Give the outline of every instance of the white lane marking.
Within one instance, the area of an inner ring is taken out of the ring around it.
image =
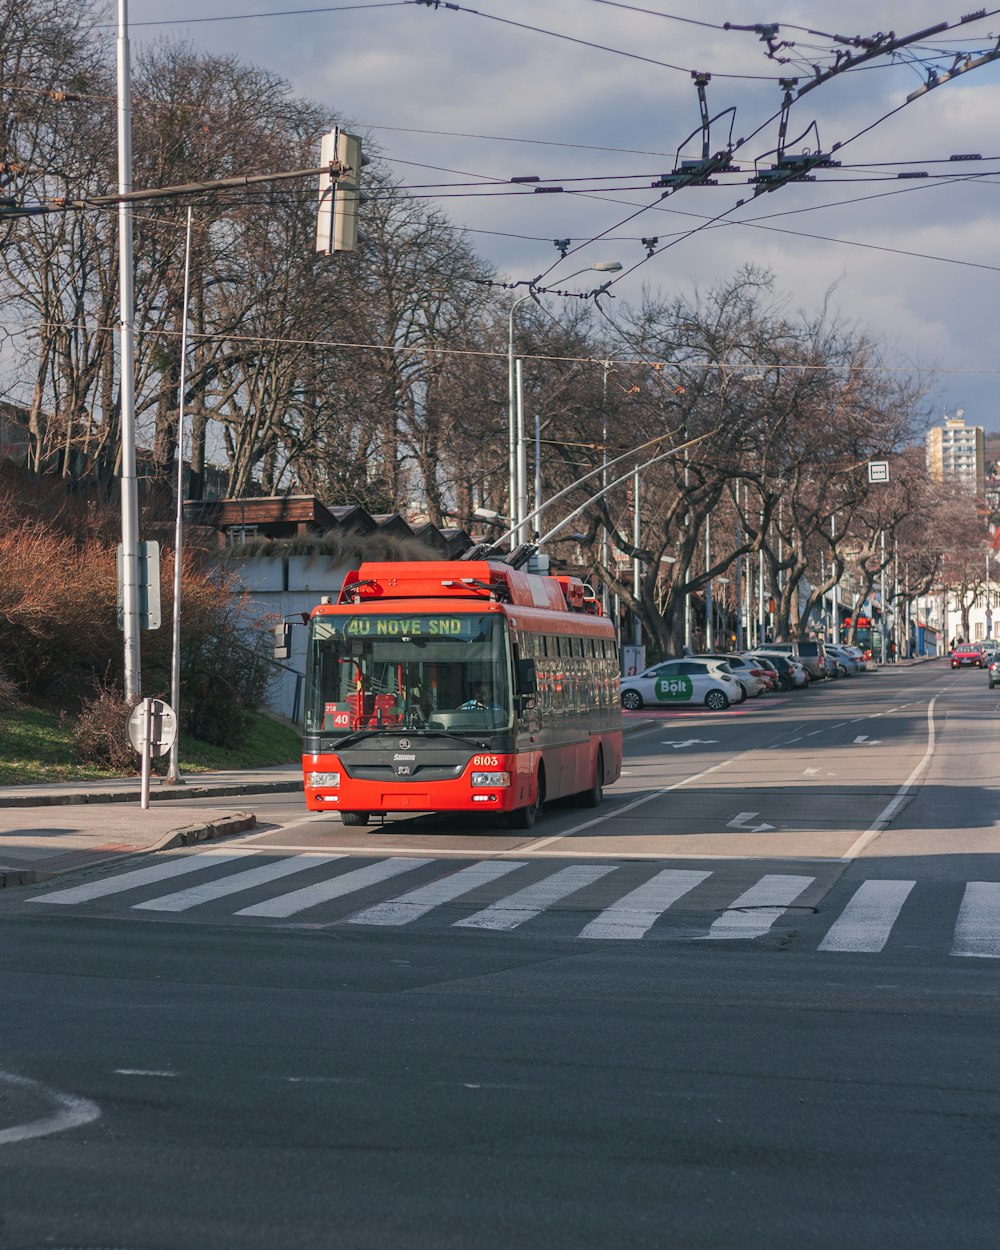
[[[124,1069],[115,1069],[113,1074],[128,1076],[166,1078],[173,1078],[178,1075],[176,1071],[162,1070]]]
[[[509,872],[526,865],[526,861],[482,861],[396,898],[373,906],[350,918],[349,923],[356,924],[393,926],[407,924],[435,908],[479,887],[490,883]]]
[[[742,831],[757,833],[772,830],[776,827],[767,823],[762,823],[752,826],[747,824],[748,821],[759,815],[759,813],[754,811],[745,811],[739,813],[731,820],[727,823],[727,827]]]
[[[341,859],[341,855],[314,854],[287,857],[210,882],[197,885],[184,890],[161,896],[134,905],[132,910],[148,910],[162,912],[180,912],[209,901],[254,888],[280,878]]]
[[[955,956],[987,958],[1000,958],[1000,882],[968,882],[966,888],[956,924],[954,945],[951,954]]]
[[[715,744],[720,740],[711,740],[689,739],[684,741],[664,740],[662,744],[671,746],[676,750],[685,748],[696,745],[702,745]]]
[[[84,1125],[98,1119],[102,1112],[96,1103],[84,1098],[63,1093],[34,1080],[11,1073],[0,1071],[0,1088],[4,1085],[20,1090],[29,1090],[57,1108],[53,1114],[22,1124],[0,1130],[0,1144],[13,1143],[49,1135]]]
[[[753,747],[748,749],[687,777],[641,796],[622,806],[612,808],[604,814],[572,827],[565,831],[518,848],[516,853],[520,855],[529,854],[551,844],[584,831],[597,825],[618,817],[635,808],[706,776],[760,748]]]
[[[712,875],[710,871],[663,870],[604,910],[600,915],[586,925],[579,935],[581,938],[604,939],[640,939],[673,903]]]
[[[787,907],[813,883],[815,878],[810,876],[767,874],[735,900],[727,911],[712,924],[707,937],[711,939],[740,939],[753,938],[765,934]]]
[[[871,740],[868,735],[858,735],[854,740],[854,744],[869,745],[877,745],[881,744],[881,740]]]
[[[869,880],[862,883],[819,946],[818,950],[859,953],[876,953],[884,948],[897,917],[915,883],[913,880]]]
[[[243,858],[257,852],[243,851],[224,853],[213,851],[203,851],[160,863],[148,868],[135,870],[51,893],[30,898],[27,902],[72,905],[180,876],[191,872],[210,869],[224,863]]]
[[[809,732],[806,736],[815,736],[824,732],[825,731],[821,729]]]
[[[934,717],[934,706],[939,696],[935,695],[929,702],[927,708],[928,744],[924,755],[893,798],[879,814],[871,825],[842,856],[842,861],[848,861],[859,855],[887,826],[929,764],[934,754],[936,739]]]
[[[465,927],[490,930],[510,930],[529,920],[565,897],[587,886],[616,869],[612,866],[573,866],[558,871],[478,912],[455,923],[452,927]]]
[[[365,888],[397,875],[436,862],[432,859],[418,858],[390,858],[367,866],[237,911],[235,915],[285,918],[303,910]]]

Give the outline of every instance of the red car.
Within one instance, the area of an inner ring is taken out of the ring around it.
[[[955,669],[961,667],[973,667],[982,668],[987,661],[981,648],[975,644],[960,642],[951,649],[951,667]]]

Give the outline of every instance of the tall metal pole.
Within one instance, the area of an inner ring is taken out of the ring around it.
[[[887,660],[886,633],[887,622],[886,617],[886,584],[885,533],[883,529],[880,533],[880,559],[881,563],[880,582],[881,614],[881,662],[885,664]]]
[[[607,401],[608,377],[611,361],[606,359],[603,363],[602,413],[602,465],[601,480],[602,492],[606,492],[608,483],[608,451],[607,442],[608,434]],[[609,544],[607,528],[602,526],[600,553],[602,567],[607,570],[609,561]],[[608,587],[606,583],[602,585],[602,604],[603,611],[606,617],[609,611],[609,602]],[[607,503],[606,494],[602,494],[602,500]],[[617,616],[615,623],[616,634],[618,629]]]
[[[705,584],[705,649],[710,653],[714,648],[714,634],[712,582],[710,577]],[[711,515],[707,514],[705,525],[705,567],[707,573],[711,565]]]
[[[184,467],[183,447],[188,333],[188,320],[192,223],[192,209],[188,206],[186,227],[182,322],[177,434],[177,464],[174,572],[173,587],[173,623],[171,681],[171,705],[178,729],[170,749],[167,782],[179,784],[180,668],[183,527]]]
[[[512,517],[512,521],[516,519],[518,526],[518,540],[522,543],[528,542],[529,538],[526,520],[528,513],[527,460],[527,450],[523,400],[523,360],[517,359],[515,364],[517,454],[516,460],[517,482],[517,506],[516,517]]]
[[[758,553],[758,643],[762,646],[766,641],[766,609],[764,593],[764,551],[762,545]],[[761,509],[760,516],[760,529],[763,530],[764,518],[764,513]]]
[[[533,527],[536,534],[541,534],[540,519],[542,504],[542,480],[541,457],[541,422],[540,413],[536,412],[534,421],[535,441],[534,490],[534,510],[536,515],[533,523]]]
[[[691,598],[688,592],[684,594],[683,612],[684,644],[685,653],[689,653],[691,649]],[[685,461],[684,478],[686,502],[690,504],[687,494],[689,483],[689,452],[685,448]],[[685,529],[689,529],[691,521],[690,507],[689,505],[684,520]],[[690,580],[690,563],[683,571],[684,578]]]
[[[832,631],[833,643],[838,646],[841,640],[840,635],[840,617],[839,578],[832,588],[832,604],[833,612]],[[836,540],[836,523],[835,514],[831,514],[831,539]],[[836,567],[836,547],[835,540],[832,544],[832,559]]]
[[[895,645],[895,657],[899,659],[903,648],[903,639],[900,627],[900,616],[897,604],[899,593],[898,541],[894,533],[893,540],[893,581],[892,585],[893,625],[892,632]]]
[[[522,518],[518,517],[518,461],[516,379],[514,348],[514,313],[519,304],[530,298],[530,294],[514,300],[510,308],[508,326],[508,495],[512,532],[509,538],[509,543],[512,550],[517,546],[519,539],[519,531],[516,527]]]
[[[636,549],[640,546],[641,534],[639,494],[640,476],[637,468],[633,476],[633,545]],[[635,555],[633,559],[633,595],[634,601],[638,606],[641,590],[641,573],[639,557]],[[636,609],[634,613],[633,627],[634,631],[634,646],[639,647],[642,643],[642,631],[640,615]]]
[[[134,374],[134,332],[132,212],[129,202],[120,201],[118,211],[119,233],[120,333],[121,492],[124,671],[125,697],[131,701],[139,698],[141,690],[138,544],[138,504],[136,464]],[[131,192],[131,114],[127,0],[118,0],[117,75],[118,149],[118,187],[120,196]]]

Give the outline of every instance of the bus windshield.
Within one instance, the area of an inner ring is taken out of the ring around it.
[[[306,732],[377,733],[383,729],[434,730],[459,733],[509,728],[513,720],[509,661],[504,622],[500,614],[478,615],[464,614],[398,615],[361,613],[349,615],[320,615],[311,620],[306,676],[305,725]]]

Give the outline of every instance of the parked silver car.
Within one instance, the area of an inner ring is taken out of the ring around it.
[[[835,665],[839,676],[848,676],[855,675],[861,672],[861,667],[857,658],[846,648],[838,645],[828,644],[825,649],[826,650],[828,675],[834,675],[831,671],[831,665]]]
[[[783,654],[799,661],[808,671],[812,680],[819,680],[827,676],[826,665],[826,649],[822,640],[803,640],[784,643],[769,643],[757,649],[759,653],[766,656],[772,653]]]

